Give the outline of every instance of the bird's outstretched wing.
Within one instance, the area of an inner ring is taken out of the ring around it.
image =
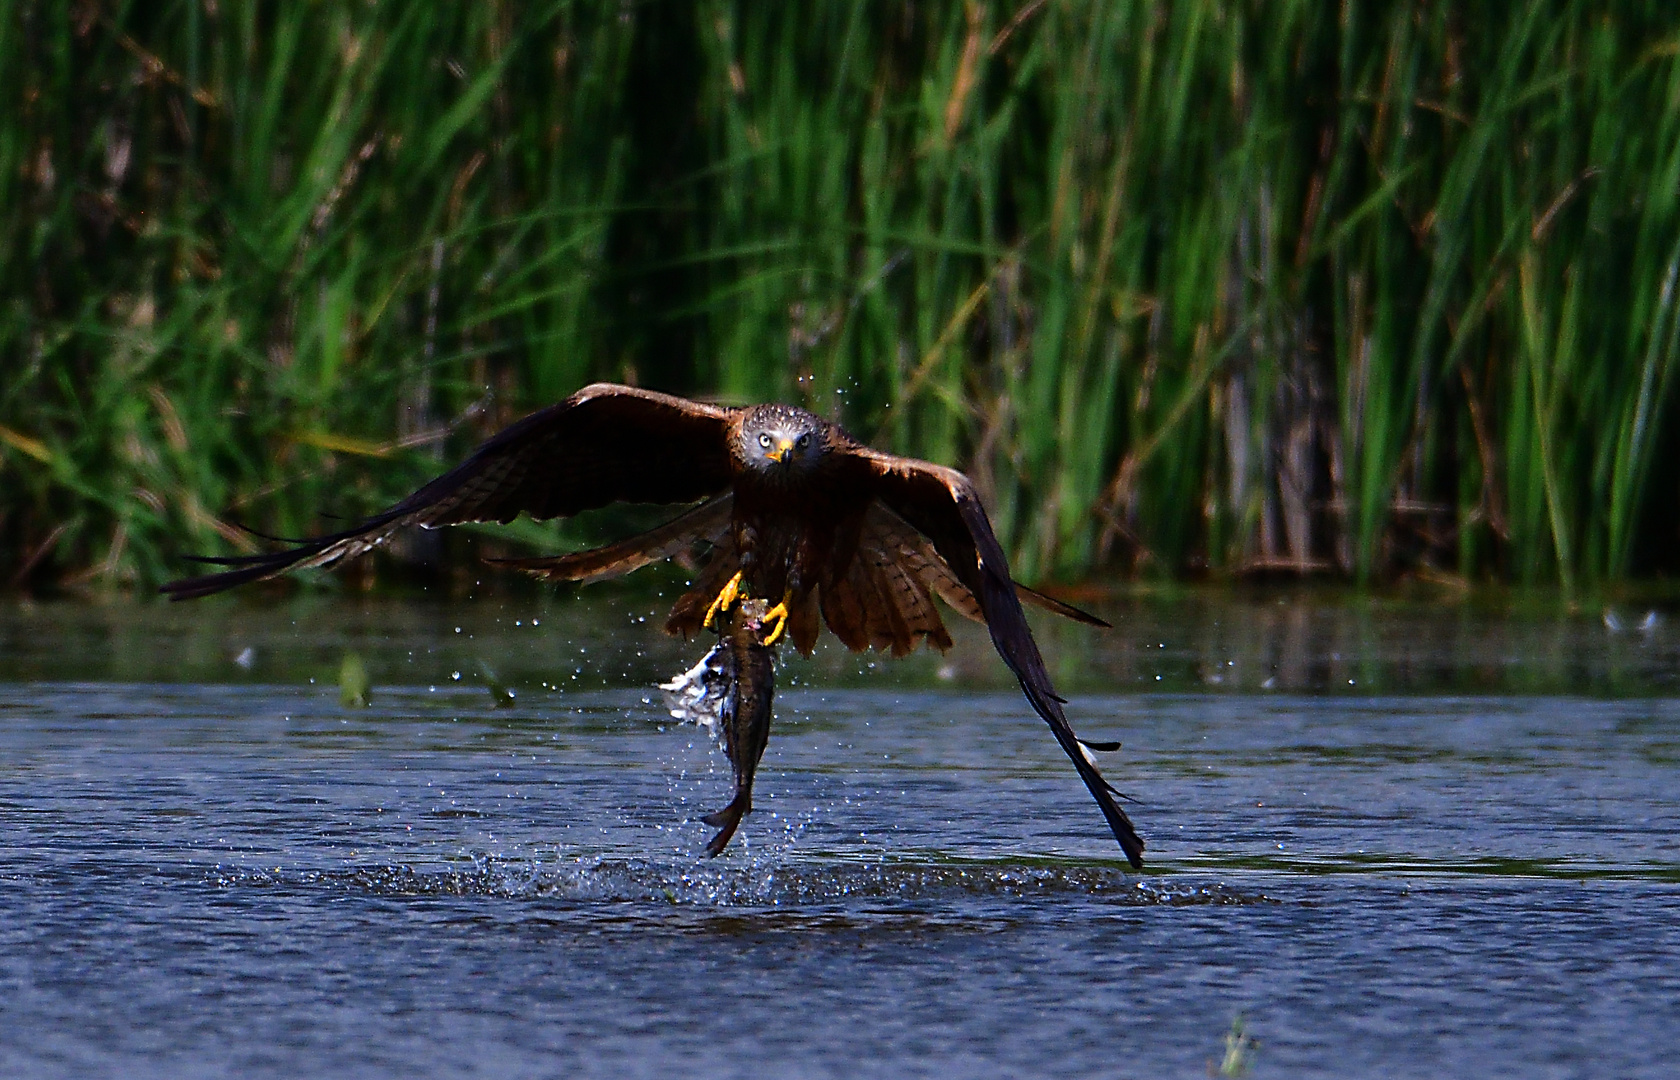
[[[161,590],[177,600],[199,597],[295,569],[327,566],[369,551],[403,528],[487,521],[508,522],[525,512],[536,520],[564,516],[618,501],[657,503],[689,502],[717,495],[731,485],[730,428],[737,411],[627,386],[593,383],[563,401],[525,417],[487,440],[460,466],[429,483],[395,505],[349,529],[313,539],[288,549],[251,556],[203,559],[231,569],[166,584]]]
[[[857,479],[870,487],[875,497],[929,540],[942,561],[978,603],[997,651],[1014,674],[1033,709],[1045,720],[1097,802],[1133,868],[1141,868],[1144,843],[1114,799],[1116,792],[1098,772],[1085,747],[1069,724],[1027,622],[1003,552],[970,480],[960,472],[914,459],[892,456],[860,446],[849,448],[863,475]]]

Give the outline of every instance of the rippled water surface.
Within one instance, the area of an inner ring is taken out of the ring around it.
[[[296,601],[0,608],[0,1076],[1205,1076],[1226,1064],[1261,1076],[1673,1076],[1680,1059],[1680,698],[1680,638],[1666,614],[1541,598],[1358,600],[1291,594],[1133,596],[1105,606],[1116,631],[1043,626],[1042,639],[1081,733],[1126,743],[1104,762],[1150,846],[1147,872],[1130,873],[1073,771],[977,634],[962,634],[952,655],[871,663],[834,651],[787,662],[754,812],[722,859],[699,855],[711,830],[693,819],[729,801],[729,767],[694,729],[672,725],[651,686],[693,662],[700,648],[659,636],[656,598],[604,591],[571,598],[417,604]],[[352,652],[373,682],[367,708],[340,704],[339,673]],[[1235,1029],[1253,1041],[1226,1061]]]

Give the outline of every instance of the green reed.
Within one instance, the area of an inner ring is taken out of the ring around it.
[[[0,561],[38,579],[147,584],[181,569],[175,553],[249,545],[231,521],[290,536],[379,506],[510,418],[602,376],[742,401],[778,397],[836,416],[877,444],[965,467],[979,480],[1023,577],[1324,571],[1361,578],[1410,572],[1572,583],[1671,568],[1676,525],[1672,373],[1680,335],[1680,23],[1663,3],[1373,4],[1245,3],[650,4],[258,5],[242,0],[96,5],[20,0],[0,23],[0,242]]]

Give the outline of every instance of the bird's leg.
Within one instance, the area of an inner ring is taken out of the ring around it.
[[[737,571],[733,577],[725,584],[710,606],[703,622],[703,628],[712,629],[719,614],[733,605],[742,595],[741,587],[743,579],[742,572]]]
[[[761,642],[762,647],[769,647],[775,644],[785,633],[789,616],[788,602],[792,597],[792,589],[785,593],[782,601],[775,606],[766,611],[761,620],[761,624],[776,620],[776,626]]]

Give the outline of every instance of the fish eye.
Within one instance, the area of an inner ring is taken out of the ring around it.
[[[761,433],[758,440],[761,447],[768,448],[772,445],[772,439],[768,433]]]
[[[812,438],[808,432],[799,436],[796,445],[802,450],[808,447]]]

